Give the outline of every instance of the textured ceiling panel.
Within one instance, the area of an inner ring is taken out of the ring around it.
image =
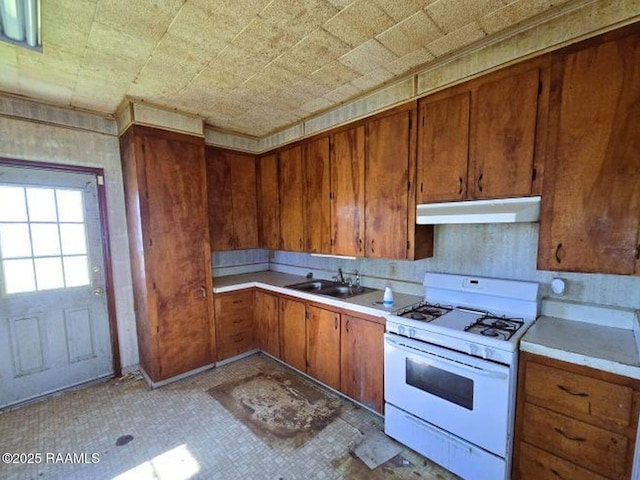
[[[147,0],[47,0],[42,3],[42,54],[0,42],[0,91],[58,105],[81,108],[112,115],[127,97],[199,116],[217,128],[260,137],[333,108],[429,66],[465,48],[519,28],[525,22],[550,19],[557,10],[586,4],[587,0]],[[637,14],[637,0],[618,1],[615,8],[625,8]]]

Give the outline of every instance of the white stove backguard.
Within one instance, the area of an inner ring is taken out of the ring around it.
[[[430,302],[460,306],[487,311],[497,315],[517,316],[531,321],[537,317],[539,309],[539,284],[535,282],[529,282],[513,280],[434,273],[426,273],[423,282],[425,289],[425,299]]]

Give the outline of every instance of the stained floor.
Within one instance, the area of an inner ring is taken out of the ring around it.
[[[150,390],[142,380],[131,378],[110,381],[59,395],[0,414],[0,465],[0,479],[172,479],[265,479],[284,480],[307,479],[422,479],[452,480],[458,478],[403,446],[400,454],[371,471],[352,451],[370,429],[384,429],[381,418],[307,379],[266,356],[258,354],[155,390]],[[289,421],[286,434],[268,422],[266,436],[255,419],[266,419],[264,410],[272,407],[281,413],[293,407],[291,396],[308,400],[312,407],[308,420]],[[276,392],[260,400],[247,400],[249,388]],[[278,388],[295,392],[289,396],[277,392]]]

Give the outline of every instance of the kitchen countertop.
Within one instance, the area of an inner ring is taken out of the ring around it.
[[[385,307],[381,304],[383,291],[379,290],[345,299],[339,299],[291,289],[285,286],[308,281],[307,277],[271,271],[262,271],[214,278],[214,293],[222,293],[255,287],[297,297],[306,300],[376,316],[383,317],[396,310],[420,301],[423,297],[394,292],[394,303],[392,307]]]
[[[520,350],[624,376],[640,380],[640,361],[637,337],[640,332],[632,327],[632,323],[619,323],[630,328],[621,328],[614,326],[596,323],[592,319],[590,322],[544,315],[545,309],[543,304],[543,313],[523,337],[520,344]],[[633,311],[621,312],[628,315],[632,321]],[[585,306],[580,306],[580,312],[584,313]],[[561,311],[557,309],[548,309],[552,311]]]

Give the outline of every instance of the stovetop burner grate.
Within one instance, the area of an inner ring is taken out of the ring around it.
[[[524,324],[524,320],[520,318],[511,318],[504,316],[501,317],[488,313],[463,329],[468,332],[475,333],[489,337],[500,338],[504,340],[509,340],[514,333]]]
[[[409,306],[395,312],[395,315],[415,320],[429,322],[453,310],[453,307],[448,305],[432,304],[428,302],[421,302]]]

